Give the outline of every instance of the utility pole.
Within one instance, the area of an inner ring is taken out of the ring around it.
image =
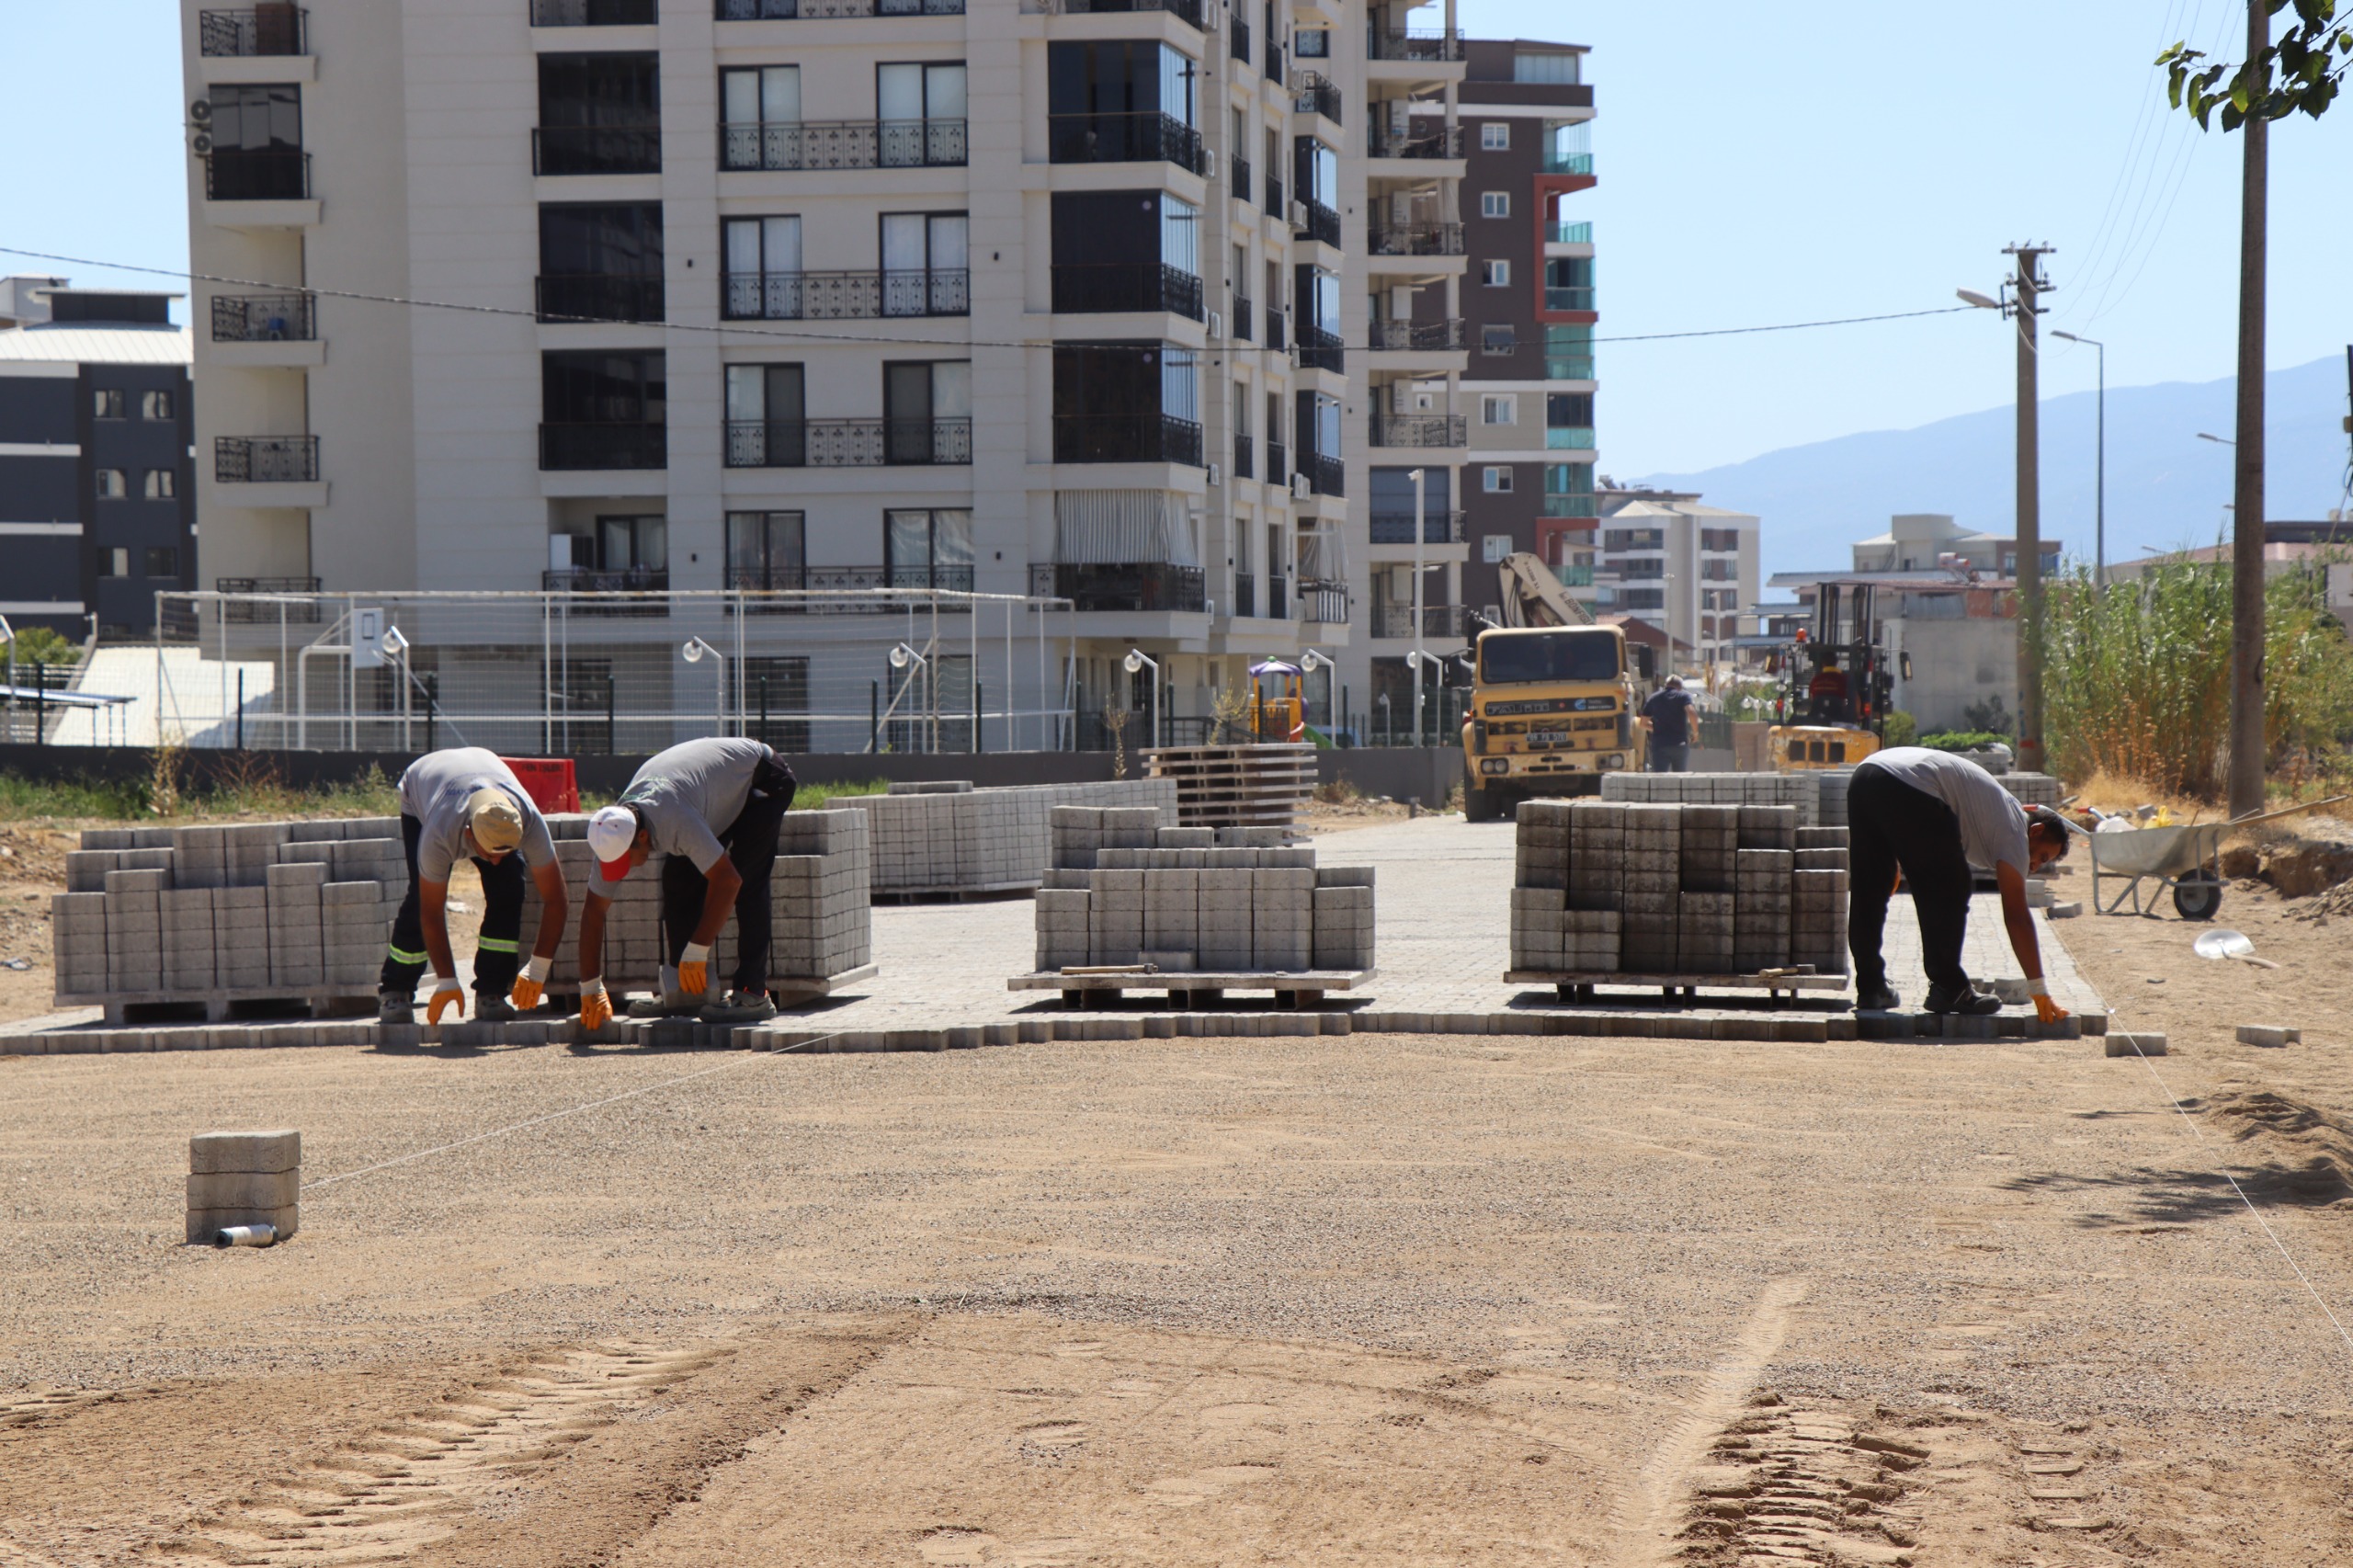
[[[2241,124],[2243,165],[2233,551],[2233,632],[2227,811],[2234,817],[2261,811],[2265,797],[2265,468],[2264,454],[2266,297],[2268,209],[2268,115],[2258,109]],[[2270,45],[2270,6],[2266,0],[2249,0],[2247,6],[2247,60],[2260,61]]]
[[[2022,771],[2044,772],[2042,651],[2043,603],[2040,528],[2039,417],[2039,354],[2035,320],[2044,308],[2037,304],[2038,296],[2052,288],[2040,272],[2040,258],[2053,251],[2050,245],[2015,244],[2005,249],[2016,261],[2013,306],[2018,329],[2016,437],[2016,538],[2018,608],[2018,659],[2019,695],[2019,766]]]

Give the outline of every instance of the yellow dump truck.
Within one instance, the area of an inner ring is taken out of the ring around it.
[[[1629,646],[1618,628],[1597,624],[1583,606],[1567,597],[1551,572],[1533,555],[1514,555],[1503,563],[1505,625],[1480,631],[1464,660],[1472,690],[1463,728],[1465,813],[1473,822],[1513,815],[1520,800],[1598,793],[1603,773],[1638,769],[1643,733],[1638,715],[1642,678],[1629,662]]]

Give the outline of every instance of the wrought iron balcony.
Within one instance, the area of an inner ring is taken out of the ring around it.
[[[1050,115],[1050,160],[1056,164],[1166,162],[1205,176],[1208,165],[1201,132],[1164,112]]]
[[[1054,461],[1076,463],[1120,462],[1168,462],[1202,466],[1202,427],[1196,422],[1164,414],[1131,415],[1056,415],[1053,421]]]
[[[1315,113],[1336,125],[1342,121],[1342,96],[1338,87],[1319,73],[1302,70],[1298,76],[1293,94],[1295,112],[1302,114]]]
[[[1265,308],[1264,318],[1266,346],[1268,349],[1279,351],[1287,347],[1287,317],[1281,310],[1270,303]]]
[[[1089,313],[1165,311],[1199,322],[1204,319],[1201,279],[1165,263],[1055,265],[1051,269],[1052,310],[1058,313]]]
[[[1459,256],[1464,254],[1463,229],[1460,222],[1422,222],[1374,226],[1369,233],[1370,254],[1383,256]]]
[[[245,9],[219,9],[199,11],[199,52],[204,57],[297,56],[307,54],[307,9],[291,4],[267,4]]]
[[[961,166],[967,163],[967,124],[962,119],[722,124],[720,129],[721,168],[727,171],[846,169],[886,167]]]
[[[206,196],[212,200],[297,200],[310,198],[310,156],[304,151],[287,149],[217,149],[206,158]]]
[[[1269,439],[1267,443],[1267,464],[1265,478],[1267,483],[1280,486],[1289,484],[1290,476],[1287,447],[1280,440]]]
[[[1378,121],[1369,127],[1369,156],[1379,159],[1456,159],[1464,156],[1461,127],[1449,128],[1425,120],[1403,134]]]
[[[666,467],[666,426],[661,422],[544,422],[540,426],[540,466],[542,471],[658,470]]]
[[[618,126],[540,127],[533,130],[534,174],[543,176],[577,176],[660,172],[662,160],[661,133],[658,124]]]
[[[1235,478],[1246,480],[1255,478],[1254,465],[1255,443],[1251,436],[1243,432],[1236,432],[1233,438],[1233,473]]]
[[[1415,520],[1411,512],[1374,512],[1369,517],[1369,540],[1372,544],[1411,544],[1415,542]],[[1428,544],[1459,544],[1463,542],[1464,511],[1455,510],[1440,513],[1425,513],[1420,541]]]
[[[314,436],[290,437],[216,437],[214,479],[221,483],[314,483],[320,478],[319,438]]]
[[[876,593],[892,591],[971,593],[974,585],[974,569],[970,563],[969,564],[812,566],[802,564],[756,566],[731,564],[724,569],[724,587],[738,592]],[[830,601],[823,598],[793,602],[782,608],[790,611],[813,614],[888,613],[892,606],[855,600]]]
[[[1238,571],[1233,574],[1232,599],[1229,608],[1229,615],[1235,618],[1255,619],[1257,615],[1256,586],[1256,578],[1252,574]]]
[[[1371,323],[1370,347],[1376,350],[1392,351],[1406,350],[1436,352],[1461,351],[1466,347],[1466,324],[1460,318],[1433,321],[1376,320]]]
[[[715,14],[717,20],[870,18],[880,17],[964,15],[966,0],[716,0]]]
[[[1286,213],[1284,183],[1275,168],[1269,167],[1264,181],[1264,210],[1269,216],[1281,217]]]
[[[611,274],[543,274],[536,279],[537,317],[542,323],[585,322],[659,322],[665,311],[664,279],[660,277]]]
[[[542,571],[542,590],[546,592],[578,593],[667,593],[671,581],[666,568],[635,567],[610,569],[574,567]]]
[[[1256,303],[1245,296],[1237,293],[1233,298],[1227,324],[1230,335],[1236,340],[1247,342],[1255,337]]]
[[[1344,463],[1340,458],[1305,450],[1299,458],[1299,472],[1308,474],[1314,493],[1322,496],[1339,497],[1344,495]]]
[[[1461,605],[1423,606],[1421,637],[1425,641],[1457,641],[1464,636],[1464,612]],[[1415,634],[1412,605],[1378,601],[1373,606],[1371,634],[1377,638],[1412,639]]]
[[[1079,611],[1201,612],[1206,608],[1205,575],[1202,569],[1155,562],[1115,563],[1032,563],[1030,578],[1031,596],[1068,598]]]
[[[315,297],[309,292],[296,291],[264,295],[215,296],[210,302],[210,335],[213,342],[310,341],[315,339]]]
[[[1320,579],[1302,579],[1298,585],[1297,598],[1301,621],[1325,625],[1347,625],[1349,619],[1349,597],[1346,584],[1338,581]]]
[[[963,270],[905,270],[883,271],[729,273],[722,279],[722,318],[733,320],[819,320],[969,315],[969,274]]]
[[[729,421],[725,426],[725,465],[733,468],[860,467],[961,465],[972,462],[972,423],[969,417],[933,419],[825,419],[797,421]]]
[[[1438,30],[1410,29],[1403,31],[1389,31],[1376,28],[1370,31],[1368,57],[1377,61],[1430,62],[1450,62],[1463,60],[1463,40],[1458,35]]]
[[[658,0],[530,0],[530,20],[533,27],[595,27],[654,25],[658,20]]]
[[[1228,18],[1229,51],[1231,59],[1247,64],[1251,59],[1251,28],[1237,11]]]
[[[1306,233],[1311,239],[1336,247],[1341,245],[1341,221],[1338,212],[1322,202],[1310,199],[1302,202],[1307,217]]]
[[[1341,373],[1345,369],[1345,352],[1343,341],[1338,335],[1311,324],[1302,324],[1298,330],[1299,362],[1302,368]]]
[[[1402,415],[1375,413],[1370,416],[1370,443],[1376,448],[1448,448],[1467,446],[1467,420],[1462,415]]]
[[[1022,10],[1035,14],[1124,14],[1165,11],[1199,30],[1204,24],[1200,0],[1023,0]]]
[[[1233,198],[1247,202],[1251,199],[1252,181],[1252,165],[1249,161],[1238,155],[1233,155],[1231,162],[1230,193]]]

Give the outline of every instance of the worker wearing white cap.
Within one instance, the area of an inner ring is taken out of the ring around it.
[[[662,917],[665,956],[660,997],[631,1004],[631,1017],[653,1017],[697,1013],[708,1022],[745,1023],[774,1016],[767,974],[771,928],[769,895],[779,824],[798,787],[793,774],[765,744],[746,739],[711,738],[685,743],[656,755],[642,766],[616,804],[592,814],[586,834],[601,874],[587,892],[581,928],[582,1025],[592,1029],[612,1018],[612,1004],[601,979],[602,936],[610,887],[655,853],[665,857],[661,875]],[[737,918],[737,959],[732,992],[723,998],[709,998],[708,959],[732,905]]]
[[[399,784],[403,837],[409,872],[409,890],[394,919],[389,952],[380,978],[380,1022],[412,1022],[417,981],[429,960],[435,978],[427,1021],[439,1023],[446,1010],[463,1016],[465,1006],[448,934],[448,883],[460,856],[472,859],[480,873],[485,903],[473,969],[477,1020],[504,1020],[538,1006],[568,916],[568,892],[547,824],[524,786],[503,760],[484,748],[456,748],[421,756],[404,774]],[[541,918],[529,965],[521,963],[518,950],[526,866],[542,898]]]

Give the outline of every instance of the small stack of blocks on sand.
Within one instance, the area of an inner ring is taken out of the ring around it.
[[[887,795],[842,798],[838,803],[865,812],[872,829],[874,892],[912,894],[1036,887],[1050,863],[1049,814],[1057,806],[1161,808],[1173,825],[1178,792],[1173,779],[1154,778],[974,790],[966,780],[891,785]]]
[[[224,1007],[231,1001],[358,996],[373,993],[393,911],[406,892],[407,877],[397,817],[211,826],[87,830],[67,859],[68,892],[51,901],[58,1004],[188,1002]]]
[[[872,963],[869,818],[860,811],[789,811],[781,821],[770,887],[772,934],[768,965],[771,987],[791,990],[793,981],[825,982]],[[655,857],[618,884],[601,882],[585,836],[586,816],[559,812],[547,818],[574,907],[550,973],[548,991],[557,996],[578,994],[577,935],[581,896],[592,886],[612,895],[606,919],[602,978],[615,990],[651,990],[659,984],[659,970],[666,960],[660,931],[662,857]],[[710,968],[715,984],[723,987],[734,971],[737,927],[731,917],[714,943]],[[519,939],[527,949],[536,935],[541,906],[536,885],[528,882]]]
[[[1803,965],[1825,974],[1847,972],[1847,858],[1846,829],[1802,826],[1796,805],[1625,804],[1590,801],[1532,801],[1519,806],[1510,934],[1512,971],[1567,974],[1619,973],[1662,976],[1744,973]]]
[[[186,1218],[186,1242],[194,1244],[211,1244],[218,1232],[233,1226],[269,1224],[282,1241],[298,1231],[301,1154],[299,1131],[201,1133],[190,1139]]]
[[[1241,974],[1368,971],[1374,960],[1374,878],[1370,867],[1318,868],[1313,849],[1287,847],[1288,830],[1274,827],[1188,828],[1166,826],[1156,808],[1057,807],[1051,817],[1053,865],[1036,900],[1037,964],[1040,973],[1077,966],[1153,963],[1164,971]]]

